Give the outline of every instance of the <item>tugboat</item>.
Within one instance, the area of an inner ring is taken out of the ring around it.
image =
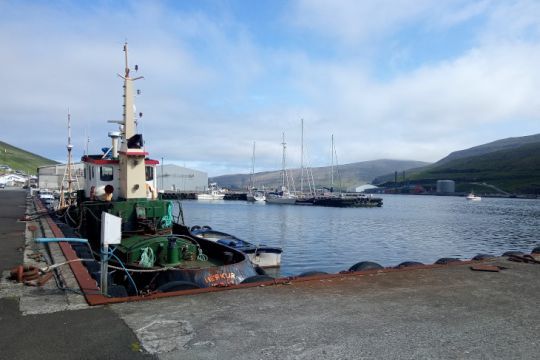
[[[167,292],[184,289],[235,285],[257,274],[248,257],[238,250],[207,240],[186,235],[186,227],[180,214],[175,220],[172,201],[158,198],[156,178],[156,166],[159,162],[149,158],[144,146],[142,134],[137,133],[134,109],[133,82],[143,77],[131,78],[129,65],[127,42],[124,46],[125,58],[125,75],[120,76],[123,80],[123,120],[112,122],[120,124],[120,131],[109,132],[112,143],[110,148],[103,148],[103,154],[83,156],[85,188],[77,193],[77,204],[66,209],[70,225],[78,229],[78,234],[89,241],[93,254],[99,254],[101,247],[101,214],[105,212],[121,218],[122,236],[121,243],[115,246],[109,254],[111,266],[115,271],[111,280],[114,284],[125,286],[129,295],[137,295],[155,291]],[[94,279],[99,282],[100,276],[96,261],[84,261],[85,265]],[[80,249],[75,249],[82,259],[92,255]]]

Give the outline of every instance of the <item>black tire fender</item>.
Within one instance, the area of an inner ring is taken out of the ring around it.
[[[375,270],[384,269],[382,268],[384,267],[377,263],[368,261],[363,261],[357,263],[350,267],[348,271],[358,271],[371,270]]]

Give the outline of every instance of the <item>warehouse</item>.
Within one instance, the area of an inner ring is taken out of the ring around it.
[[[172,164],[160,166],[157,167],[157,182],[158,188],[166,191],[187,192],[198,192],[205,191],[208,186],[208,177],[207,173],[195,170]]]
[[[38,187],[42,189],[59,190],[61,189],[62,183],[66,169],[66,164],[58,164],[54,165],[42,166],[38,168]],[[74,190],[83,189],[84,187],[84,167],[83,163],[72,163],[73,179],[73,185]]]

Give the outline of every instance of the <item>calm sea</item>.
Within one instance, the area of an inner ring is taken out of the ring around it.
[[[442,257],[454,257],[469,259],[479,253],[499,255],[509,250],[530,252],[534,246],[540,246],[540,200],[484,198],[479,202],[471,202],[459,197],[415,196],[383,195],[384,203],[383,208],[331,208],[250,203],[239,201],[181,201],[187,225],[208,225],[217,230],[226,232],[253,243],[279,246],[283,248],[282,265],[278,273],[271,274],[285,276],[296,275],[309,270],[319,270],[333,273],[348,269],[351,265],[364,260],[375,261],[384,266],[394,266],[407,259],[429,264]]]

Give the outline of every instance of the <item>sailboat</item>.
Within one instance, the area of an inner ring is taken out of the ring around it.
[[[254,182],[254,175],[255,153],[255,142],[253,142],[252,163],[251,171],[249,188],[248,190],[248,194],[246,195],[247,201],[258,201],[263,202],[267,199],[266,198],[264,191],[257,190],[255,187]]]
[[[290,182],[290,178],[287,172],[286,167],[286,147],[285,136],[283,132],[282,137],[282,184],[280,190],[275,192],[268,193],[266,196],[266,202],[276,204],[287,204],[294,205],[296,202],[297,196],[290,192],[289,188]]]
[[[300,185],[300,191],[297,197],[295,205],[313,205],[315,196],[315,188],[314,184],[313,175],[310,168],[305,168],[304,163],[304,122],[301,118],[301,146]],[[305,178],[307,180],[308,188],[309,188],[308,192],[304,192],[304,182]]]
[[[382,199],[374,197],[362,195],[354,193],[344,193],[340,191],[338,192],[334,192],[334,156],[336,159],[336,165],[338,169],[338,176],[340,180],[340,189],[342,188],[341,179],[339,175],[339,168],[337,160],[337,155],[334,144],[334,137],[332,134],[332,151],[331,174],[331,183],[330,192],[314,198],[313,205],[331,207],[381,207],[383,203]]]

